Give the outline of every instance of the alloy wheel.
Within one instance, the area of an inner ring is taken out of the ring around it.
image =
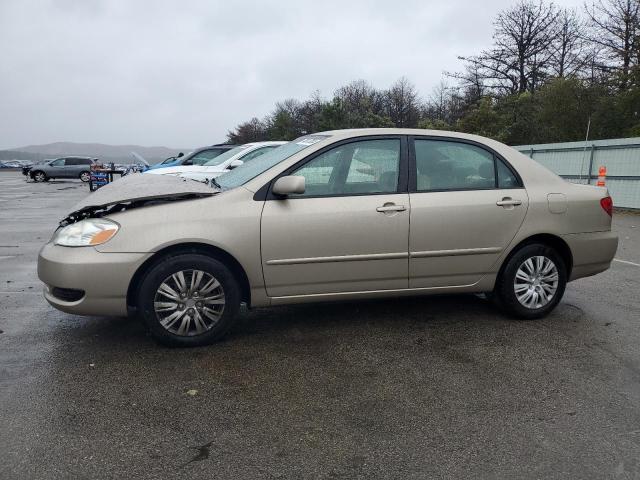
[[[37,172],[34,176],[34,180],[37,182],[44,182],[46,178],[46,175],[42,172]]]
[[[90,174],[87,172],[83,172],[80,174],[80,178],[82,182],[89,182],[90,180]]]
[[[223,288],[219,281],[208,273],[200,270],[181,270],[169,276],[161,283],[156,292],[154,300],[154,311],[161,326],[171,333],[181,336],[193,336],[202,334],[212,329],[219,321],[223,313],[225,305],[225,296]]]
[[[529,309],[536,309],[544,307],[553,299],[558,287],[559,277],[558,270],[554,262],[549,258],[545,256],[534,256],[527,259],[521,264],[516,272],[514,283],[515,294],[520,304]]]

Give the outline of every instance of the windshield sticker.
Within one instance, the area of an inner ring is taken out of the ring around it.
[[[304,146],[309,146],[314,144],[322,140],[325,137],[307,137],[295,143]]]

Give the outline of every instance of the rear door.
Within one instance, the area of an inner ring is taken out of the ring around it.
[[[264,206],[261,225],[261,243],[264,278],[268,295],[273,297],[297,295],[308,295],[408,288],[408,260],[409,200],[407,190],[406,138],[399,136],[365,138],[343,142],[312,155],[284,174],[305,176],[306,193],[282,198],[269,194]]]
[[[435,137],[412,137],[410,141],[410,195],[411,207],[409,244],[410,256],[409,268],[411,288],[458,286],[474,284],[489,270],[514,237],[522,224],[528,207],[528,196],[517,173],[507,162],[482,145],[455,139],[446,139]]]
[[[78,177],[81,170],[82,170],[81,159],[73,157],[67,157],[65,161],[65,166],[63,170],[62,176],[69,178],[74,178]]]

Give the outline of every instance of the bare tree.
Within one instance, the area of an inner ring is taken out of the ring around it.
[[[577,76],[585,71],[591,60],[591,53],[588,48],[586,38],[585,25],[578,15],[576,11],[571,9],[560,9],[557,19],[558,23],[558,34],[556,40],[551,47],[550,69],[553,75],[561,78]]]
[[[337,89],[334,93],[334,97],[340,101],[344,109],[354,115],[360,116],[364,116],[369,113],[379,115],[383,114],[384,100],[382,92],[378,91],[368,82],[364,80],[357,80]]]
[[[515,6],[501,12],[495,21],[494,46],[477,56],[469,57],[458,57],[466,62],[470,71],[478,73],[483,81],[483,87],[495,89],[503,93],[522,93],[526,91],[534,91],[546,75],[553,56],[553,46],[558,36],[557,9],[553,3],[546,3],[542,0],[537,2],[533,0],[520,0]]]
[[[590,21],[591,32],[588,40],[602,47],[603,55],[601,65],[605,70],[610,70],[621,74],[621,87],[625,89],[632,68],[640,63],[640,0],[600,0],[589,7],[585,3],[585,9]]]
[[[316,90],[312,93],[311,98],[302,102],[297,110],[297,118],[302,134],[307,134],[312,133],[318,129],[319,117],[321,113],[324,102],[319,91]]]
[[[451,87],[442,79],[439,84],[434,87],[425,105],[425,116],[430,119],[437,120],[448,121],[450,115],[448,115],[451,103]]]
[[[385,93],[386,113],[396,127],[415,127],[418,122],[420,114],[420,103],[417,92],[413,84],[405,77],[400,77]]]

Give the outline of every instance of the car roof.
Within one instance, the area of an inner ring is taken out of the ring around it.
[[[239,145],[229,144],[215,144],[211,145],[200,147],[194,150],[195,151],[199,151],[214,148],[224,148],[229,149],[234,148]]]
[[[288,143],[287,141],[264,141],[260,142],[252,142],[246,143],[240,146],[247,147],[268,146],[273,145],[282,145]]]
[[[342,137],[349,138],[357,136],[380,135],[404,135],[439,136],[472,140],[486,142],[489,138],[475,135],[452,131],[440,130],[419,129],[401,128],[358,128],[356,129],[347,129],[333,130],[311,133],[308,135],[324,135],[338,138]]]
[[[511,154],[512,148],[502,143],[487,137],[453,131],[439,130],[400,128],[363,128],[361,129],[347,129],[316,132],[308,135],[311,136],[315,135],[328,137],[326,140],[332,143],[339,140],[364,136],[391,135],[404,135],[423,136],[440,137],[454,139],[466,140],[488,146],[503,155],[507,155]]]

